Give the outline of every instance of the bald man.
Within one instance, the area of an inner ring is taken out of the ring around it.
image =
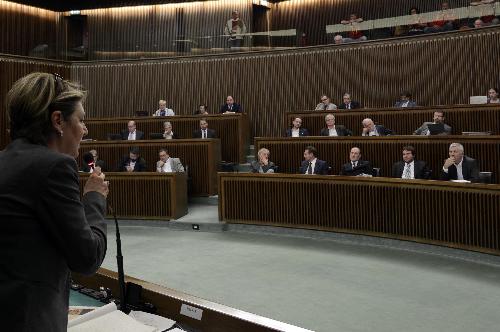
[[[144,138],[144,134],[143,132],[136,129],[136,125],[135,121],[129,121],[127,127],[128,129],[121,132],[122,141],[123,140],[143,140]]]

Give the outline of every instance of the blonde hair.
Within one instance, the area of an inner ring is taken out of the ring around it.
[[[266,154],[269,156],[270,155],[270,151],[269,150],[265,148],[261,148],[258,152],[258,156],[260,157],[261,155],[265,153]]]
[[[55,132],[51,120],[51,115],[55,110],[60,111],[64,120],[67,120],[75,110],[76,103],[84,101],[85,93],[78,84],[64,80],[58,75],[38,72],[34,72],[23,77],[14,83],[6,97],[6,101],[7,117],[10,124],[10,136],[12,140],[19,138],[26,138],[31,142],[37,144],[45,144]]]

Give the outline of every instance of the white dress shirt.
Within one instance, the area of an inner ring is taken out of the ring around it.
[[[207,138],[208,133],[207,130],[208,129],[203,129],[201,130],[202,132],[202,138]]]
[[[415,179],[414,166],[414,161],[413,161],[409,163],[405,163],[403,170],[403,172],[401,178],[404,179]],[[408,166],[410,171],[409,173],[409,177],[407,177],[406,172],[407,174],[407,170]]]
[[[171,158],[169,157],[165,162],[161,168],[159,168],[159,171],[162,172],[173,172],[171,165]]]
[[[292,128],[292,137],[299,137],[300,135],[300,129],[296,129]]]
[[[459,164],[453,164],[456,166],[457,172],[457,180],[464,180],[463,176],[462,167],[463,161],[463,157]],[[445,169],[443,166],[443,171],[446,173],[448,173],[448,169]]]
[[[134,132],[129,132],[128,140],[136,140],[136,130],[132,131]]]
[[[165,132],[164,131],[164,135],[163,135],[165,139],[173,139],[173,135],[174,135],[173,131],[171,131],[170,134],[168,134]]]
[[[315,174],[314,172],[315,166],[317,159],[318,158],[314,158],[311,162],[310,160],[311,164],[311,167],[310,165],[312,173],[310,174]],[[309,166],[307,166],[306,171],[305,175],[306,174],[309,174],[308,171]]]
[[[327,130],[329,130],[329,136],[338,136],[335,126],[332,128]]]
[[[164,111],[165,111],[164,117],[165,116],[174,116],[175,114],[173,110],[171,109],[166,108]],[[155,116],[161,116],[161,110],[159,109],[152,115]]]
[[[401,106],[402,107],[408,107],[409,101],[406,101],[402,103]]]

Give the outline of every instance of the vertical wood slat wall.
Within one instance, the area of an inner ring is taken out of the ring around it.
[[[383,179],[377,178],[367,179],[341,177],[271,174],[259,175],[219,173],[219,219],[231,223],[240,223],[313,229],[379,236],[454,247],[500,255],[500,244],[498,236],[500,229],[498,214],[500,210],[499,185],[467,185],[451,183],[437,183],[420,180]]]
[[[251,0],[221,0],[189,3],[98,9],[82,11],[82,15],[88,15],[89,39],[89,49],[90,59],[104,59],[125,56],[125,52],[175,52],[183,42],[177,40],[191,39],[194,43],[187,42],[186,45],[205,48],[210,47],[222,48],[227,46],[227,39],[222,37],[204,38],[193,38],[195,37],[218,36],[224,34],[224,24],[231,16],[232,10],[238,10],[248,29],[251,30],[251,14],[252,4]],[[115,52],[123,52],[121,56]],[[161,82],[161,77],[157,77],[158,81]]]
[[[280,52],[211,57],[189,57],[176,59],[90,63],[74,63],[71,68],[71,77],[81,82],[89,91],[86,107],[88,115],[92,117],[106,117],[127,116],[138,110],[155,109],[158,99],[166,99],[169,106],[181,115],[191,114],[201,102],[207,105],[215,113],[228,95],[234,96],[249,116],[255,136],[281,136],[283,131],[283,116],[287,112],[314,108],[323,92],[330,95],[335,103],[340,104],[343,93],[347,91],[366,107],[388,107],[393,105],[403,88],[412,92],[419,105],[437,105],[468,104],[470,95],[486,95],[488,89],[500,82],[499,72],[489,68],[500,68],[500,27],[479,31],[459,32],[443,35],[418,37],[410,39],[337,47],[333,46]]]
[[[60,33],[61,14],[55,12],[34,7],[22,5],[11,2],[0,0],[0,53],[22,55],[28,56],[31,50],[37,46],[43,44],[49,45],[48,55],[55,56],[60,50],[62,36]]]

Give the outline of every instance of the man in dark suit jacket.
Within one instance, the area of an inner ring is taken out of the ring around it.
[[[131,148],[128,156],[124,156],[121,161],[119,167],[119,171],[130,172],[145,172],[147,169],[146,162],[140,155],[140,150],[136,147]]]
[[[226,103],[225,104],[221,106],[219,113],[242,113],[242,109],[240,105],[235,103],[233,98],[232,96],[228,96],[226,99]]]
[[[143,140],[144,138],[144,133],[141,131],[136,130],[136,125],[135,121],[129,121],[128,124],[128,130],[125,130],[121,132],[122,141],[123,140]]]
[[[192,137],[195,138],[217,138],[217,135],[215,130],[208,128],[208,123],[206,119],[201,119],[199,123],[200,123],[200,129],[193,131]]]
[[[400,100],[399,100],[396,102],[394,107],[399,108],[417,107],[416,102],[415,102],[411,100],[412,96],[408,91],[403,91],[400,95]]]
[[[329,114],[325,116],[326,128],[321,129],[320,136],[352,136],[352,132],[345,127],[341,125],[336,125],[335,122],[335,117],[333,114]]]
[[[340,175],[349,176],[357,176],[363,174],[372,175],[373,171],[372,167],[369,161],[361,160],[361,150],[357,147],[353,147],[350,152],[349,158],[351,162],[345,163],[347,164],[342,165]]]
[[[351,99],[351,95],[349,93],[345,93],[343,97],[343,103],[340,104],[338,108],[341,109],[357,109],[361,108],[361,107],[360,103]]]
[[[81,199],[76,164],[74,157],[54,151],[46,146],[34,144],[23,138],[19,138],[12,141],[0,155],[0,291],[3,331],[67,331],[70,271],[86,274],[95,273],[103,261],[106,251],[106,197],[95,191],[85,192]]]
[[[317,149],[311,146],[307,146],[304,152],[304,159],[299,170],[301,174],[307,174],[328,175],[329,167],[326,161],[321,160],[317,159]]]
[[[298,117],[294,119],[292,123],[292,127],[286,130],[285,135],[287,137],[298,137],[309,136],[309,131],[305,128],[301,128],[302,120],[302,119]]]
[[[388,129],[381,125],[375,125],[375,124],[372,119],[368,118],[367,118],[362,121],[363,128],[362,132],[362,136],[388,136],[393,134],[393,132],[389,129]]]
[[[411,179],[430,179],[430,171],[425,161],[415,160],[415,149],[412,145],[403,147],[402,156],[403,160],[398,162],[394,163],[392,169],[392,177],[396,178]]]
[[[464,150],[463,146],[459,143],[452,143],[449,148],[449,158],[445,162],[441,174],[441,180],[449,181],[450,180],[467,180],[473,182],[477,182],[479,179],[479,167],[477,161],[474,159],[464,155]]]

